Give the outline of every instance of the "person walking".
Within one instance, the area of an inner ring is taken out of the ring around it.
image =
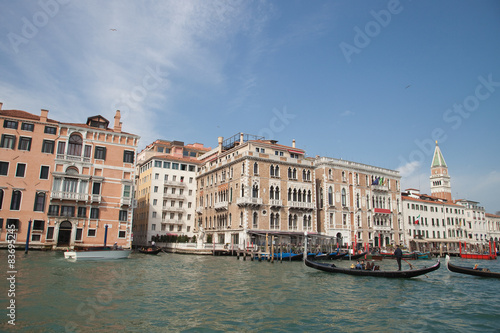
[[[401,249],[400,249],[399,245],[396,245],[396,250],[394,251],[394,255],[396,258],[398,265],[398,270],[401,271],[401,262],[403,254]]]

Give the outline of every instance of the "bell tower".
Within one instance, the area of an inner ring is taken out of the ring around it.
[[[448,168],[441,151],[436,140],[436,145],[431,166],[430,187],[431,191],[431,195],[448,201],[452,201],[450,177],[448,173]]]

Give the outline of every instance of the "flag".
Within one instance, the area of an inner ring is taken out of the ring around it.
[[[420,217],[420,213],[415,221],[415,224],[419,224]]]

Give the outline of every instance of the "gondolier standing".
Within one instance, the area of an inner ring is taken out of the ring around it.
[[[398,270],[401,271],[401,262],[403,254],[401,249],[400,249],[399,245],[396,245],[396,250],[394,251],[394,255],[396,258],[398,265]]]

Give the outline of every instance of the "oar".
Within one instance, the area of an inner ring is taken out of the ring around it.
[[[401,259],[403,260],[407,263],[408,263],[411,269],[416,269],[413,265],[403,258]],[[425,273],[424,275],[428,278],[428,277]]]

